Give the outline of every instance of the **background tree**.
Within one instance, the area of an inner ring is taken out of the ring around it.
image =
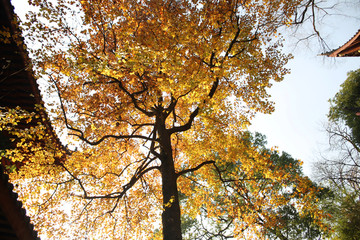
[[[359,225],[360,221],[360,202],[357,194],[351,194],[341,199],[341,204],[338,208],[335,215],[336,223],[335,227],[336,235],[336,239],[353,240],[357,239],[360,233],[360,229]]]
[[[329,180],[334,187],[343,190],[346,194],[349,193],[358,192],[360,184],[360,153],[359,142],[360,130],[359,126],[360,122],[360,117],[358,112],[360,104],[360,70],[349,72],[348,77],[341,86],[340,92],[336,93],[334,98],[330,100],[331,105],[328,117],[329,123],[326,129],[329,137],[329,142],[330,146],[329,153],[318,165],[321,174],[319,178]]]
[[[317,169],[320,170],[320,179],[325,180],[330,180],[335,187],[349,191],[359,191],[360,181],[360,155],[359,157],[360,150],[357,144],[353,138],[352,131],[349,127],[347,127],[343,121],[338,121],[334,122],[328,122],[327,131],[329,138],[330,148],[328,153],[324,156],[322,161],[317,165]]]
[[[234,236],[240,236],[246,225],[258,220],[258,206],[267,203],[268,208],[263,221],[270,226],[277,223],[271,220],[272,206],[286,200],[280,198],[269,204],[265,199],[275,191],[266,183],[267,179],[283,182],[286,174],[281,168],[271,172],[269,156],[263,156],[254,146],[241,140],[242,132],[256,112],[270,113],[273,109],[265,89],[271,86],[270,80],[279,81],[287,71],[284,67],[289,57],[280,52],[282,39],[278,37],[278,28],[289,25],[301,1],[149,1],[60,1],[31,1],[38,10],[29,13],[27,23],[28,41],[32,43],[31,54],[37,74],[52,83],[47,92],[59,98],[58,107],[48,106],[54,115],[54,123],[77,141],[65,163],[56,164],[40,155],[41,161],[30,162],[14,174],[14,178],[25,177],[33,182],[23,181],[19,187],[30,209],[36,212],[32,218],[48,239],[55,235],[70,239],[78,239],[83,237],[100,238],[107,236],[123,239],[150,238],[155,226],[161,225],[164,239],[182,239],[181,231],[179,191],[191,197],[190,216],[199,214],[198,204],[205,204],[209,216],[226,214],[237,220],[239,213],[247,221],[234,223]],[[304,177],[298,184],[299,194],[305,204],[307,198],[311,199],[315,190]],[[194,187],[185,175],[193,173],[202,178],[200,182],[208,183],[208,188]],[[231,198],[229,183],[240,198]],[[211,205],[212,199],[224,201],[219,207]],[[244,200],[254,207],[242,210]],[[263,185],[259,184],[253,174],[263,178]],[[236,172],[238,164],[247,172]],[[306,212],[310,205],[299,203]],[[161,217],[162,222],[155,221]]]
[[[360,187],[360,172],[359,125],[360,121],[357,112],[359,104],[360,74],[359,70],[348,73],[348,78],[341,86],[340,90],[331,101],[331,105],[329,115],[329,123],[326,130],[329,136],[330,150],[316,166],[317,171],[316,175],[322,183],[327,185],[333,192],[334,196],[331,205],[326,206],[333,216],[330,222],[334,230],[333,239],[357,239],[359,235],[359,231],[358,227],[360,224],[357,211],[360,201],[359,195]]]
[[[183,228],[186,239],[224,239],[245,238],[251,236],[255,239],[317,239],[321,236],[327,234],[328,228],[321,219],[327,218],[317,205],[318,201],[324,196],[322,188],[318,187],[303,175],[300,161],[294,159],[286,153],[281,154],[274,150],[266,148],[266,137],[258,133],[253,134],[246,132],[238,143],[248,145],[247,153],[238,153],[239,160],[234,163],[229,163],[218,171],[213,178],[221,178],[219,182],[223,183],[220,187],[221,196],[210,196],[212,200],[207,205],[205,201],[195,203],[199,197],[198,193],[203,189],[204,198],[209,197],[210,193],[204,177],[199,173],[185,176],[192,182],[192,188],[200,188],[184,196],[187,201],[182,201],[184,212]],[[252,162],[253,166],[249,168],[247,164],[243,165],[248,161]],[[209,216],[210,211],[217,211],[217,214],[210,214],[211,218]],[[198,213],[194,215],[195,208],[199,208]],[[254,147],[253,151],[249,151],[249,147]],[[215,176],[221,171],[221,175]],[[238,229],[236,235],[234,229]],[[267,165],[265,169],[262,164]]]
[[[360,223],[359,221],[357,207],[358,209],[360,201],[359,194],[359,183],[360,177],[359,166],[359,151],[357,143],[353,142],[351,131],[343,122],[338,121],[336,122],[330,123],[327,129],[330,139],[330,150],[322,160],[317,163],[316,168],[316,177],[320,180],[322,184],[328,187],[332,192],[331,202],[325,201],[324,210],[333,216],[328,220],[333,232],[331,239],[357,239],[359,235],[359,231],[358,227]]]
[[[360,144],[360,70],[348,72],[348,77],[341,86],[340,90],[330,102],[331,104],[329,115],[329,120],[333,122],[343,120],[347,126],[351,129],[352,141],[353,142],[358,145]]]

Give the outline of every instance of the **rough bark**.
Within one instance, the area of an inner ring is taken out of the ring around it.
[[[182,240],[181,231],[181,227],[180,208],[178,194],[176,179],[176,174],[174,168],[174,164],[171,158],[170,161],[164,161],[162,165],[161,171],[162,175],[162,180],[163,202],[164,210],[162,214],[163,234],[163,240]]]
[[[170,136],[171,136],[170,131],[167,130],[165,126],[165,121],[166,117],[165,116],[157,118],[157,122],[159,123],[157,126],[157,130],[160,141],[160,154],[161,166],[162,184],[163,206],[164,209],[162,214],[163,236],[163,240],[182,240],[181,229],[181,219],[179,199],[178,195],[177,180],[177,175],[175,169],[174,161],[172,153],[171,139]]]

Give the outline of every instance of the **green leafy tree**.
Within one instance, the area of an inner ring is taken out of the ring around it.
[[[358,194],[351,194],[346,196],[341,200],[341,204],[338,208],[336,215],[335,214],[336,220],[335,231],[338,239],[345,240],[355,240],[359,239],[360,233],[360,202]]]
[[[316,164],[316,175],[322,183],[329,187],[333,194],[332,198],[332,202],[326,202],[325,210],[332,215],[330,222],[333,230],[332,239],[358,239],[360,232],[359,233],[360,220],[359,216],[360,184],[360,150],[359,145],[360,141],[360,70],[349,72],[347,80],[342,84],[339,92],[330,101],[331,105],[328,117],[329,121],[326,130],[328,134],[330,147],[327,153],[323,155],[323,159]]]
[[[352,139],[358,146],[360,143],[360,69],[358,70],[349,72],[348,77],[342,85],[340,91],[336,94],[334,98],[330,100],[331,105],[329,113],[329,120],[333,122],[341,120],[345,121],[345,124],[351,129]]]
[[[304,200],[301,190],[301,184],[307,182],[316,192],[311,204],[329,198],[326,195],[326,189],[317,186],[304,176],[302,172],[301,162],[293,158],[287,153],[280,153],[274,150],[266,148],[266,137],[258,133],[252,134],[248,132],[241,139],[251,146],[256,146],[258,152],[267,159],[267,163],[272,172],[276,174],[284,174],[282,181],[274,182],[264,176],[264,172],[259,169],[254,171],[250,175],[248,170],[241,167],[241,160],[220,170],[226,184],[226,188],[231,197],[233,202],[239,204],[245,213],[236,219],[231,214],[224,216],[224,215],[213,218],[208,218],[208,209],[202,204],[200,212],[195,218],[184,215],[182,220],[183,234],[188,239],[234,239],[233,231],[236,224],[244,223],[243,234],[244,237],[251,232],[255,235],[257,239],[267,238],[272,239],[317,239],[321,236],[326,235],[329,229],[323,227],[322,224],[313,212],[306,211],[302,211],[295,202]],[[261,196],[266,196],[266,201],[274,201],[274,199],[282,199],[281,203],[274,204],[270,210],[263,201],[261,205],[256,207],[254,203],[257,200],[251,197],[257,194]],[[223,206],[226,198],[226,189],[222,197],[214,198],[212,204],[219,206]],[[188,175],[192,180],[194,185],[199,184],[200,180],[196,175]],[[233,174],[233,169],[237,169],[237,180]],[[252,215],[253,221],[247,223],[249,215]],[[248,189],[247,193],[239,191],[239,188]],[[252,186],[252,181],[257,182],[257,187]],[[278,224],[268,224],[275,221]],[[259,231],[251,231],[257,228]],[[255,207],[256,211],[251,212]],[[251,159],[251,155],[246,157]],[[207,183],[200,183],[204,185]]]

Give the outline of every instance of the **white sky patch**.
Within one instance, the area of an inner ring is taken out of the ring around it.
[[[327,120],[326,116],[329,110],[329,105],[328,100],[333,97],[340,88],[340,85],[347,79],[347,72],[360,68],[360,58],[330,58],[318,55],[322,53],[319,44],[316,40],[307,45],[303,43],[294,48],[296,40],[289,41],[286,37],[285,50],[294,54],[294,59],[290,60],[287,67],[291,69],[291,74],[285,76],[284,82],[278,83],[274,83],[273,87],[269,91],[272,96],[271,100],[275,102],[275,112],[270,115],[258,114],[256,118],[252,121],[251,131],[257,131],[266,135],[269,146],[278,146],[279,150],[287,152],[295,158],[301,159],[304,163],[304,171],[306,175],[311,176],[313,163],[319,159],[319,151],[326,151],[328,139],[327,134],[325,133],[323,125]],[[360,29],[360,19],[358,18],[359,6],[344,5],[345,10],[341,12],[357,17],[349,17],[341,15],[328,16],[325,23],[319,27],[330,48],[335,49],[347,42]]]

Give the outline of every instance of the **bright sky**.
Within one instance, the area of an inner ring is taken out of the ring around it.
[[[286,76],[283,82],[279,83],[275,83],[270,92],[276,108],[275,112],[270,115],[259,115],[255,118],[251,127],[251,131],[257,131],[267,136],[269,146],[278,146],[279,150],[284,151],[290,154],[295,158],[301,159],[304,163],[304,170],[306,175],[311,175],[311,170],[312,162],[319,158],[320,150],[326,149],[327,137],[324,131],[323,125],[326,121],[326,117],[329,107],[328,100],[333,97],[340,87],[340,84],[346,79],[348,71],[355,70],[360,68],[360,58],[329,58],[317,55],[321,53],[319,45],[316,41],[311,42],[307,45],[303,44],[298,45],[294,51],[294,39],[285,43],[286,51],[293,53],[294,57],[289,63],[287,67],[291,69],[291,74]],[[325,39],[330,48],[335,49],[347,42],[360,28],[360,20],[353,17],[346,17],[341,15],[357,16],[360,11],[360,5],[357,1],[353,0],[354,4],[341,5],[336,15],[325,18],[320,28]],[[21,16],[28,8],[23,0],[12,0],[16,12]],[[351,0],[327,0],[326,4],[337,1],[340,2],[351,2]]]
[[[306,175],[311,176],[312,172],[312,164],[316,159],[320,159],[320,150],[325,151],[327,147],[327,143],[328,139],[323,126],[327,120],[326,115],[329,109],[328,99],[333,98],[340,88],[341,83],[347,78],[347,72],[360,68],[360,58],[330,58],[317,55],[321,53],[319,45],[315,42],[311,42],[308,46],[301,44],[293,51],[294,59],[290,60],[288,66],[291,70],[291,74],[287,75],[283,81],[279,83],[275,83],[270,92],[275,103],[275,112],[270,115],[266,115],[260,114],[255,118],[251,127],[251,131],[257,131],[267,136],[269,146],[278,146],[279,150],[284,151],[290,154],[295,158],[301,159],[304,163],[304,171]],[[324,36],[330,48],[335,49],[347,42],[360,28],[360,19],[351,18],[339,16],[330,16],[325,19],[326,23],[319,28],[325,31]],[[360,9],[360,5],[358,2],[357,5],[347,6],[340,13],[356,16]],[[294,45],[292,40],[292,43],[286,42],[286,48],[290,51]]]

